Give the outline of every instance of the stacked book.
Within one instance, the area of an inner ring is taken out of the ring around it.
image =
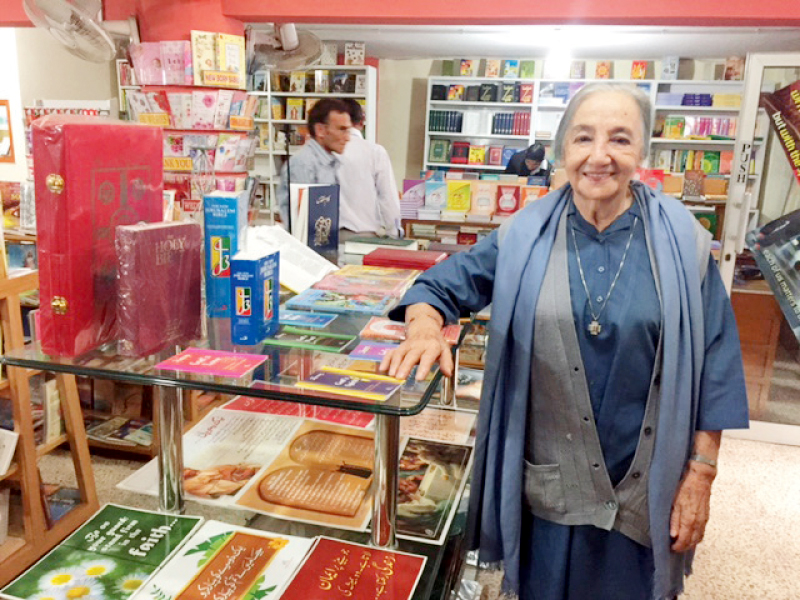
[[[424,271],[446,259],[448,255],[443,252],[417,251],[406,250],[394,248],[379,248],[368,254],[364,257],[363,264],[368,266],[391,267],[403,269],[412,269]]]
[[[417,219],[417,210],[425,204],[425,189],[424,180],[420,179],[406,179],[403,183],[403,193],[400,201],[401,219]]]
[[[376,267],[347,264],[339,270],[328,275],[309,289],[287,301],[286,307],[291,310],[305,310],[319,312],[373,315],[383,315],[394,307],[419,274],[419,270]]]

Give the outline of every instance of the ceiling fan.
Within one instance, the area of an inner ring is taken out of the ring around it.
[[[286,24],[271,24],[266,29],[249,27],[247,32],[248,44],[248,55],[253,57],[249,71],[252,73],[259,70],[274,70],[287,71],[315,65],[319,60],[322,52],[322,45],[320,39],[314,34],[306,30],[298,30],[293,23]]]
[[[114,59],[117,55],[119,45],[139,42],[139,32],[136,18],[132,17],[125,21],[102,21],[102,0],[23,0],[23,8],[33,24],[47,30],[69,51],[80,58],[94,62],[105,62]]]

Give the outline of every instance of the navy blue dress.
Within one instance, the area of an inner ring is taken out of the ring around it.
[[[570,205],[567,220],[567,241],[570,291],[574,319],[596,424],[608,474],[614,486],[622,480],[633,459],[643,418],[659,339],[660,303],[647,249],[641,209],[636,203],[601,234]],[[652,593],[653,551],[614,531],[607,532],[592,526],[563,526],[528,514],[523,515],[521,571],[521,596],[522,600],[650,600]],[[705,315],[706,365],[702,378],[697,429],[713,431],[742,426],[739,410],[729,410],[728,397],[738,398],[742,383],[737,377],[732,382],[725,373],[714,372],[715,356],[725,365],[740,349],[733,312],[714,260],[711,256],[703,288]],[[618,269],[635,221],[635,226],[627,258],[613,292],[599,320],[603,330],[595,337],[587,329],[593,319],[581,279],[572,239],[573,231],[596,315]],[[737,393],[727,394],[735,384]]]

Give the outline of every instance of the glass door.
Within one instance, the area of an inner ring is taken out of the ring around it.
[[[778,96],[793,100],[788,87],[797,82],[797,99],[793,109],[800,109],[800,54],[750,54],[747,59],[744,90],[734,150],[724,222],[724,234],[720,260],[722,276],[731,295],[741,339],[750,408],[751,428],[745,432],[732,432],[735,436],[763,441],[800,445],[800,342],[787,318],[769,284],[763,277],[752,252],[746,248],[746,233],[800,209],[800,135],[796,149],[791,138],[800,130],[800,110],[793,116],[791,106],[784,110],[765,102],[768,96],[782,89]],[[792,264],[800,264],[800,238],[792,238],[782,249]]]

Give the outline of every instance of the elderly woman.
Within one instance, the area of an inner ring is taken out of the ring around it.
[[[534,600],[661,600],[680,595],[697,544],[703,539],[722,429],[748,427],[748,414],[739,342],[731,306],[709,249],[710,238],[681,203],[632,180],[646,154],[651,130],[649,100],[638,88],[608,83],[583,86],[570,103],[559,126],[555,150],[567,173],[569,183],[522,210],[469,252],[454,256],[421,277],[391,316],[406,323],[407,340],[381,364],[392,375],[405,378],[416,363],[420,379],[437,360],[446,375],[453,373],[452,357],[439,331],[443,324],[493,303],[471,496],[472,545],[480,548],[482,561],[504,563],[504,590]]]

